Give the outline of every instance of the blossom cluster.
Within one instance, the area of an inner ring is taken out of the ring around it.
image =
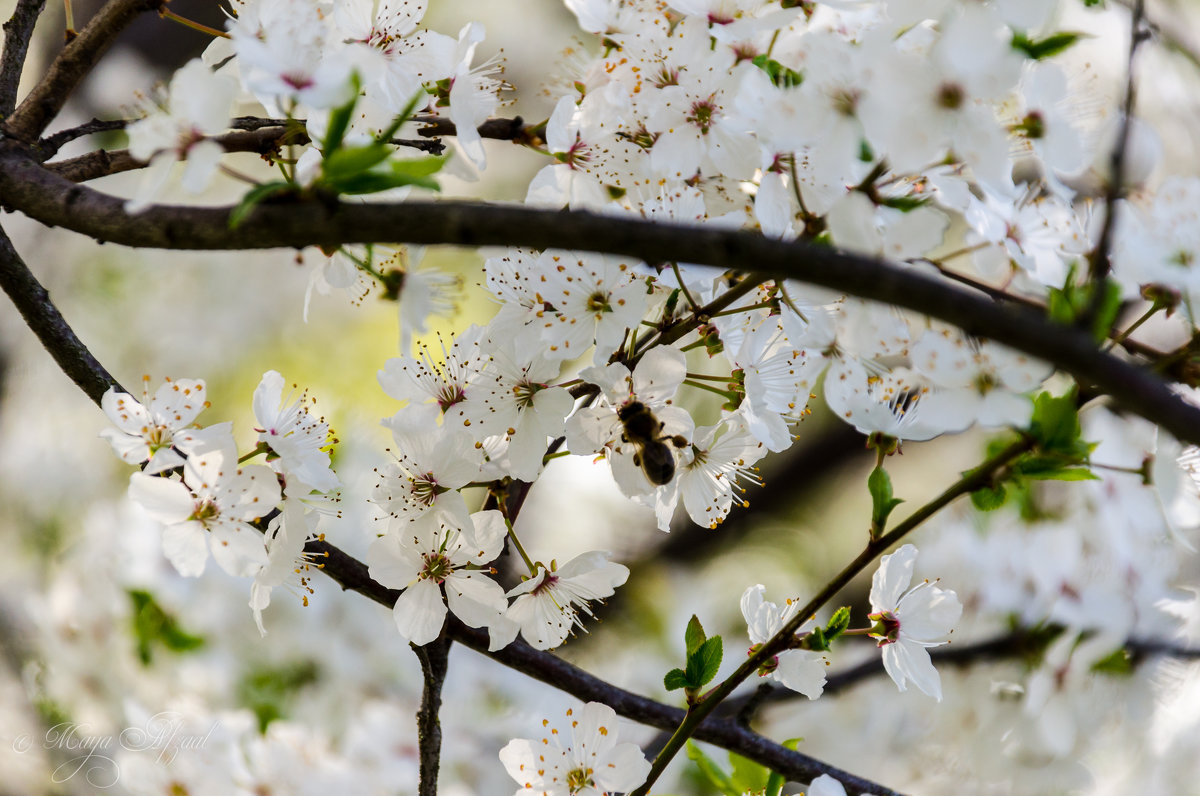
[[[493,652],[521,637],[539,651],[561,646],[631,574],[606,551],[590,550],[562,564],[528,558],[509,514],[509,495],[535,481],[558,455],[588,456],[666,532],[681,509],[698,526],[717,529],[762,480],[755,464],[794,445],[817,392],[833,414],[865,434],[912,442],[979,428],[1027,429],[1052,367],[1034,358],[920,315],[800,283],[682,262],[652,262],[585,251],[508,249],[488,253],[484,286],[498,306],[493,318],[438,340],[412,343],[450,303],[451,276],[416,266],[418,251],[344,247],[316,267],[309,294],[380,281],[402,301],[400,350],[377,374],[397,411],[383,422],[395,443],[370,498],[377,520],[366,559],[372,579],[401,592],[392,614],[402,639],[424,646],[442,635],[448,616],[488,632]],[[887,261],[901,269],[1050,304],[1073,288],[1101,233],[1090,203],[1073,188],[1104,169],[1118,119],[1092,129],[1072,115],[1069,73],[1051,56],[1060,2],[908,0],[782,4],[760,0],[567,0],[592,42],[550,89],[554,110],[526,141],[549,158],[527,187],[527,204],[722,228],[746,228]],[[885,670],[902,692],[909,683],[940,702],[944,689],[927,649],[947,643],[964,611],[1062,632],[1022,688],[1027,712],[1054,755],[1074,746],[1073,706],[1057,698],[1071,672],[1087,672],[1142,629],[1176,630],[1161,603],[1171,595],[1166,536],[1198,522],[1173,439],[1133,440],[1113,455],[1126,468],[1159,468],[1136,483],[1103,486],[1121,515],[1099,517],[1098,499],[1040,515],[993,519],[988,535],[958,534],[953,555],[942,540],[932,554],[943,572],[975,570],[953,589],[913,580],[917,550],[909,544],[882,558],[870,587],[870,626],[847,631],[876,640]],[[177,160],[187,160],[182,186],[199,192],[216,172],[236,101],[305,125],[310,145],[292,165],[289,181],[307,186],[331,177],[342,141],[370,148],[416,112],[445,115],[455,126],[458,150],[478,170],[488,161],[477,128],[498,106],[497,64],[475,62],[483,27],[471,22],[454,37],[419,28],[427,4],[418,0],[257,0],[238,4],[223,39],[173,77],[164,103],[128,129],[132,156],[150,164],[130,211],[153,202]],[[104,433],[124,462],[142,465],[129,494],[165,527],[164,552],[181,575],[201,575],[209,554],[230,574],[254,579],[250,602],[259,628],[273,588],[289,582],[307,590],[305,544],[316,537],[319,513],[341,482],[330,466],[330,427],[301,400],[284,399],[282,377],[271,371],[253,396],[263,464],[242,464],[228,424],[197,428],[205,384],[171,380],[141,401],[111,390],[103,404],[116,429]],[[1198,180],[1175,177],[1151,192],[1154,134],[1135,121],[1130,194],[1119,203],[1112,276],[1123,298],[1186,309],[1166,321],[1192,332]],[[499,756],[524,793],[596,793],[637,787],[649,766],[631,744],[616,744],[612,709],[592,703],[572,726],[574,742],[514,740]],[[753,652],[795,625],[788,647],[759,670],[813,700],[822,695],[832,655],[813,616],[798,624],[799,601],[775,605],[756,584],[740,598]],[[522,581],[506,590],[497,570],[506,549],[523,559]],[[1086,541],[1070,524],[1083,516],[1104,530]],[[400,286],[388,286],[379,262],[399,268]],[[1119,588],[1095,573],[1129,572]]]

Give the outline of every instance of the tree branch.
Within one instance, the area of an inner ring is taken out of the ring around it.
[[[102,395],[111,385],[123,389],[95,358],[75,334],[51,300],[47,291],[37,280],[20,257],[6,234],[0,228],[0,286],[12,301],[28,325],[67,376],[98,405]]]
[[[4,34],[3,51],[0,55],[0,120],[10,115],[14,110],[21,77],[28,53],[28,47],[36,22],[44,7],[46,0],[18,0],[11,17],[3,26]]]
[[[1124,168],[1135,98],[1135,84],[1134,61],[1137,49],[1146,36],[1141,29],[1144,1],[1135,0],[1132,10],[1127,72],[1120,127],[1110,158],[1110,175],[1105,197],[1105,216],[1098,243],[1090,258],[1089,275],[1092,291],[1088,306],[1079,319],[1080,328],[1089,328],[1106,298],[1105,281],[1111,270],[1110,256],[1116,216],[1116,203],[1121,197],[1124,186]]]
[[[10,136],[27,143],[33,143],[60,110],[75,87],[91,70],[119,33],[143,12],[160,9],[166,0],[109,0],[76,37],[69,41],[49,68],[47,73],[3,124],[5,132]]]
[[[452,201],[326,205],[312,200],[260,204],[237,229],[229,229],[229,208],[155,206],[133,216],[124,211],[124,200],[70,182],[49,172],[11,145],[0,147],[0,201],[46,224],[65,227],[100,240],[153,248],[226,250],[319,245],[332,248],[347,242],[400,242],[473,246],[506,245],[583,250],[633,256],[650,262],[681,261],[741,269],[776,278],[791,278],[916,311],[956,325],[970,335],[990,339],[1049,362],[1112,397],[1126,409],[1162,426],[1182,441],[1200,444],[1200,409],[1183,402],[1158,376],[1101,351],[1086,332],[1056,324],[1023,307],[1001,305],[935,277],[866,257],[804,243],[773,240],[753,231],[670,224],[577,211],[552,211],[521,206]]]
[[[520,116],[511,119],[503,118],[488,119],[476,129],[481,137],[496,140],[507,140],[519,143],[531,142],[536,138]],[[447,118],[438,116],[416,116],[413,121],[426,125],[417,131],[420,136],[429,138],[457,135],[457,129],[454,123]]]
[[[145,167],[148,163],[133,158],[128,149],[114,150],[99,150],[77,157],[46,164],[45,168],[75,183],[89,181],[101,177]],[[310,139],[303,129],[295,126],[263,126],[252,129],[232,132],[209,138],[224,147],[226,152],[255,152],[264,156],[275,153],[287,143],[300,145],[309,143]],[[390,139],[393,145],[409,147],[434,154],[440,154],[444,149],[444,145],[437,141],[405,139]]]
[[[417,727],[419,751],[419,779],[418,796],[438,796],[438,775],[442,735],[439,714],[441,703],[441,693],[448,666],[448,655],[452,642],[444,635],[426,645],[411,645],[420,661],[424,682],[422,700],[417,716]]]
[[[1023,658],[1041,651],[1045,645],[1035,636],[1025,632],[1015,632],[984,641],[963,645],[951,644],[928,651],[935,665],[965,667],[978,663]],[[876,655],[854,666],[828,676],[822,696],[830,696],[850,689],[864,681],[885,672],[881,656]],[[1180,646],[1168,641],[1153,639],[1129,639],[1123,647],[1132,657],[1135,664],[1146,657],[1161,656],[1189,660],[1200,659],[1200,649]],[[775,704],[793,701],[803,695],[784,687],[770,686],[769,692],[763,695],[755,694],[727,700],[718,712],[722,716],[739,715],[762,704]]]

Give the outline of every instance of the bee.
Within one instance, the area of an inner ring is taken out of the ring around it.
[[[675,455],[668,443],[682,449],[688,444],[686,438],[681,435],[662,435],[663,424],[641,401],[633,401],[618,409],[618,418],[623,426],[622,440],[635,446],[634,463],[639,466],[650,483],[656,486],[668,484],[673,479],[675,471]]]

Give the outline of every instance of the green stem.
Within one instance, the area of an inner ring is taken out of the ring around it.
[[[272,452],[270,446],[264,442],[259,442],[255,448],[242,456],[238,460],[239,465],[260,454],[268,453]]]
[[[1155,301],[1147,311],[1124,330],[1112,338],[1110,346],[1105,350],[1110,350],[1121,344],[1135,331],[1161,310],[1163,307],[1159,302]]]
[[[531,577],[536,575],[537,568],[523,547],[508,516],[507,508],[504,508],[505,500],[499,499],[498,504],[506,525],[508,536],[526,565],[529,571]]]
[[[686,379],[693,379],[706,380],[727,383],[732,381],[732,375],[726,375],[724,376],[718,375],[696,374],[698,373],[686,372]]]
[[[732,315],[764,308],[774,308],[776,302],[770,301],[765,301],[756,304],[734,308],[711,314],[709,317],[713,318]]]
[[[733,392],[719,389],[710,385],[685,379],[684,384],[699,389],[705,390],[720,396],[728,400],[733,400],[737,397]]]
[[[830,581],[777,633],[748,658],[702,702],[688,710],[682,723],[656,757],[646,781],[628,796],[646,796],[666,767],[704,720],[739,685],[757,672],[761,664],[784,650],[801,625],[808,620],[882,553],[936,513],[959,497],[988,485],[996,472],[1033,448],[1035,443],[1031,438],[1023,438],[1010,445],[969,472],[934,499],[916,511],[890,532],[868,543],[864,550]]]
[[[699,305],[688,290],[681,274],[677,262],[672,261],[671,266],[679,285],[681,291],[692,311],[699,310]]]
[[[200,32],[216,37],[225,38],[230,38],[228,33],[180,16],[170,11],[164,7],[159,12],[160,16],[171,21],[173,21]]]

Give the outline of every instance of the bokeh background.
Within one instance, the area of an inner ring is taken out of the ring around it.
[[[217,727],[202,750],[183,750],[177,763],[209,768],[218,793],[221,767],[270,793],[316,792],[353,773],[365,793],[415,793],[415,714],[421,672],[385,610],[318,577],[306,608],[298,595],[276,592],[260,639],[247,606],[248,585],[211,566],[200,579],[181,579],[160,554],[158,528],[122,497],[130,473],[98,435],[107,420],[57,369],[9,304],[0,302],[0,707],[0,793],[168,792],[152,760],[121,755],[115,782],[70,775],[72,759],[60,749],[14,748],[21,736],[41,741],[47,728],[68,720],[96,737],[111,736],[161,711],[177,711],[200,736]],[[212,403],[201,422],[232,420],[245,450],[255,440],[249,399],[263,372],[274,369],[310,392],[341,440],[334,463],[346,484],[341,517],[323,526],[330,541],[361,557],[375,532],[366,499],[391,438],[378,422],[398,408],[379,388],[374,373],[399,352],[396,307],[376,297],[314,296],[305,322],[305,291],[319,253],[283,251],[214,253],[136,251],[94,242],[8,213],[0,222],[81,338],[118,379],[134,388],[143,374],[206,379]],[[748,644],[737,601],[747,586],[762,582],[774,598],[808,595],[857,552],[869,507],[864,479],[873,461],[858,434],[830,418],[817,400],[793,450],[762,463],[763,486],[747,493],[751,505],[714,532],[680,519],[669,535],[655,531],[652,514],[621,498],[602,465],[578,456],[554,461],[534,488],[518,524],[532,557],[565,559],[590,549],[609,549],[634,571],[629,585],[599,611],[602,621],[564,646],[559,653],[619,685],[666,701],[661,675],[682,661],[682,630],[692,613],[725,638],[724,674],[734,669]],[[1022,678],[1022,661],[943,671],[947,701],[940,707],[919,693],[897,694],[891,681],[878,677],[815,702],[793,701],[768,708],[763,727],[774,738],[804,737],[802,750],[898,788],[917,782],[921,793],[1105,793],[1140,776],[1162,752],[1141,731],[1153,711],[1186,713],[1195,673],[1179,664],[1148,662],[1132,684],[1097,685],[1094,698],[1109,708],[1090,728],[1082,762],[1013,749],[1022,716],[1004,688]],[[559,717],[573,700],[470,652],[454,649],[446,689],[443,794],[513,792],[495,754],[511,737],[536,737],[543,717]],[[502,113],[540,121],[554,106],[547,90],[569,48],[590,47],[559,0],[431,1],[426,26],[452,35],[470,19],[484,22],[488,36],[480,52],[501,54],[511,91]],[[1178,46],[1155,42],[1142,53],[1138,104],[1165,144],[1161,173],[1195,173],[1200,145],[1200,92],[1196,3],[1156,3],[1148,11]],[[120,115],[208,43],[203,34],[148,16],[125,33],[53,129]],[[1096,129],[1108,118],[1123,77],[1126,10],[1111,1],[1107,11],[1065,11],[1062,27],[1091,34],[1070,55],[1072,79],[1091,86],[1095,104],[1077,110]],[[906,447],[889,465],[897,494],[916,507],[980,458],[986,437],[971,434]],[[543,156],[502,142],[489,142],[489,170],[476,182],[445,180],[446,195],[520,201]],[[441,335],[489,318],[495,307],[482,289],[481,252],[449,247],[428,251],[426,260],[463,278],[459,317],[436,324]],[[39,26],[27,78],[39,75],[61,41],[62,6],[52,1]],[[710,793],[685,760],[675,762],[661,792]],[[175,0],[170,8],[181,15],[219,25],[215,2]],[[221,180],[199,201],[223,205],[237,200],[241,185]],[[124,144],[115,133],[78,142],[61,156]],[[129,195],[137,175],[117,175],[94,183],[100,190]],[[837,657],[838,670],[878,653],[866,642]],[[841,597],[865,618],[866,580]],[[1187,765],[1163,792],[1190,793]],[[221,756],[234,747],[248,762],[240,773]],[[629,739],[648,744],[656,733],[628,724]],[[1195,561],[1185,564],[1181,585],[1200,582]],[[253,155],[231,160],[241,171],[259,168]],[[95,4],[75,3],[77,25]],[[933,572],[952,589],[956,572]]]

